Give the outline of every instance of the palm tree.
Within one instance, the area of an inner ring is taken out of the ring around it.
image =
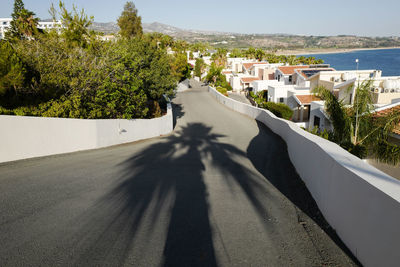
[[[227,50],[225,49],[219,48],[216,53],[213,54],[211,58],[212,61],[218,66],[224,68],[226,66],[227,62]]]
[[[321,97],[325,102],[325,108],[334,128],[330,139],[357,156],[364,158],[369,154],[379,161],[390,164],[395,165],[400,162],[400,147],[388,142],[388,139],[393,130],[400,123],[400,112],[396,111],[389,112],[385,115],[378,116],[374,111],[374,107],[372,103],[371,93],[372,79],[359,84],[356,88],[353,103],[350,105],[345,105],[342,100],[338,100],[332,92],[321,86],[314,89],[314,93]],[[350,86],[349,90],[353,89]]]
[[[38,18],[34,18],[35,14],[27,9],[23,9],[20,13],[18,18],[17,19],[17,23],[19,31],[25,38],[30,38],[37,34],[38,30],[37,31]]]
[[[223,80],[224,77],[223,76],[222,71],[223,67],[219,66],[214,63],[212,63],[210,67],[207,75],[206,78],[207,81],[216,84],[217,81]]]

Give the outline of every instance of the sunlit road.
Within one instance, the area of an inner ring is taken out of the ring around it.
[[[253,120],[228,109],[214,100],[205,88],[195,83],[191,90],[178,94],[174,101],[174,110],[177,122],[174,133],[167,136],[109,148],[9,163],[0,165],[0,266],[248,266],[350,266],[354,264],[344,247],[326,224],[289,160],[284,142],[265,127]]]

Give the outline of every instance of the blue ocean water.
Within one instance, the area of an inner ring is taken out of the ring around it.
[[[382,70],[382,76],[400,76],[400,49],[383,49],[381,50],[363,50],[350,52],[329,54],[322,54],[302,55],[305,56],[312,56],[319,59],[323,59],[326,63],[330,65],[337,70],[355,70],[356,66],[355,59],[359,59],[359,69],[362,70],[371,69],[375,69]]]

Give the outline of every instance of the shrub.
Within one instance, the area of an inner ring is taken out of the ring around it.
[[[286,105],[282,103],[266,102],[265,101],[264,105],[266,109],[267,109],[277,116],[277,117],[282,118],[288,120],[290,120],[293,114],[293,110],[292,110]]]
[[[346,143],[342,143],[339,145],[350,153],[362,159],[366,158],[366,157],[368,153],[366,146],[365,146],[361,144],[357,144],[355,145],[350,142],[344,142]]]
[[[219,86],[219,87],[216,88],[217,91],[226,96],[228,96],[227,89]]]

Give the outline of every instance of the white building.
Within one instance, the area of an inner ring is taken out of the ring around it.
[[[37,27],[39,29],[46,30],[55,29],[59,29],[61,26],[61,21],[55,21],[57,22],[51,21],[39,21]],[[12,18],[0,18],[0,39],[4,39],[5,35],[6,32],[10,29],[11,25]]]

